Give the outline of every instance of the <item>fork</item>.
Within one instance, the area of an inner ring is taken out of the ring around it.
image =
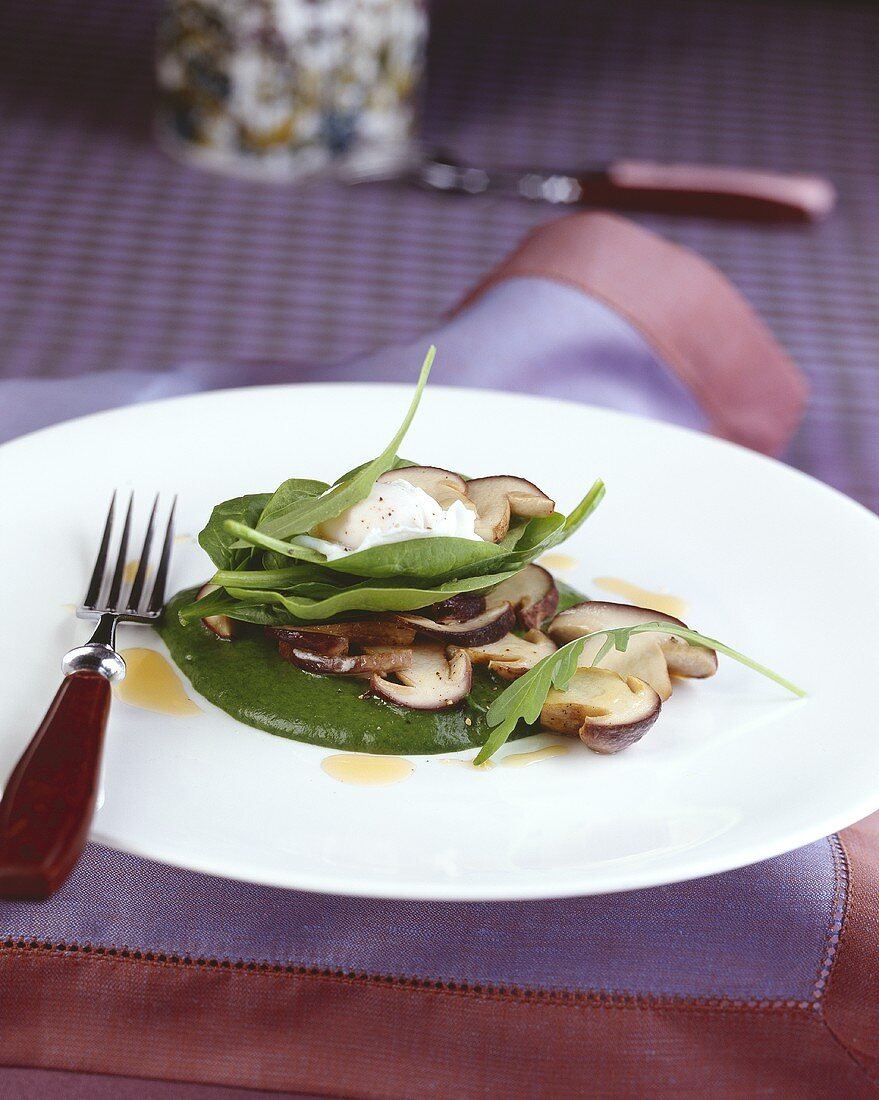
[[[114,491],[89,586],[76,617],[99,620],[90,641],[69,651],[62,660],[63,681],[41,724],[9,778],[0,801],[0,899],[43,900],[52,895],[68,877],[84,849],[97,798],[103,742],[111,696],[111,684],[125,677],[125,662],[114,647],[118,622],[152,623],[161,615],[172,547],[176,495],[171,505],[158,563],[151,586],[149,562],[160,497],[153,501],[137,569],[129,587],[126,581],[126,561],[134,504],[134,493],[129,498],[112,573],[107,566],[115,522],[116,495]]]

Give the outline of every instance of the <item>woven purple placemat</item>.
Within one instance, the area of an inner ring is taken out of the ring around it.
[[[6,0],[0,17],[0,373],[19,376],[64,374],[115,367],[164,368],[187,358],[241,358],[334,361],[407,336],[426,327],[552,209],[513,201],[455,199],[383,184],[355,190],[325,185],[296,189],[229,180],[180,167],[156,149],[152,140],[152,49],[158,1],[119,4],[109,0]],[[839,186],[840,208],[827,224],[813,229],[749,227],[653,216],[642,221],[713,259],[743,290],[813,379],[813,407],[791,453],[793,461],[872,506],[879,507],[879,470],[870,446],[879,402],[879,146],[873,59],[879,15],[875,5],[754,0],[739,2],[596,0],[443,0],[434,6],[425,135],[477,161],[568,165],[620,156],[754,165],[827,174]]]

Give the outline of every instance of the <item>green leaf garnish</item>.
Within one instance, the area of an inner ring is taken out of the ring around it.
[[[368,496],[377,478],[393,467],[397,459],[397,449],[405,436],[420,402],[437,349],[432,344],[425,358],[410,406],[399,429],[381,454],[358,470],[347,480],[340,482],[318,497],[309,497],[292,501],[288,507],[274,511],[265,521],[257,524],[261,533],[279,539],[287,539],[294,535],[306,533],[316,526],[336,517]]]
[[[521,720],[531,725],[538,720],[550,690],[555,687],[562,691],[566,689],[578,666],[579,659],[587,642],[601,636],[606,639],[591,664],[597,666],[612,648],[625,651],[632,636],[642,633],[657,632],[672,634],[683,639],[689,644],[716,650],[766,677],[802,699],[807,694],[804,690],[770,669],[716,639],[708,637],[688,628],[664,621],[653,621],[632,626],[595,631],[569,642],[544,658],[503,692],[489,708],[486,717],[492,733],[474,760],[475,765],[483,764],[505,743]]]

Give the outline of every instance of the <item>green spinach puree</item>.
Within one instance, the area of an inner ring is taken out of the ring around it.
[[[158,630],[173,659],[199,694],[238,720],[273,734],[339,750],[412,755],[452,752],[484,744],[490,732],[483,716],[495,698],[509,683],[474,665],[472,691],[461,707],[443,713],[400,709],[375,698],[361,698],[367,685],[364,679],[310,674],[279,658],[276,643],[260,628],[241,623],[242,634],[233,641],[221,640],[196,620],[182,626],[177,611],[196,599],[196,587],[177,594],[167,605]],[[580,601],[583,597],[558,581],[561,609]],[[521,737],[534,730],[522,722],[513,737]]]

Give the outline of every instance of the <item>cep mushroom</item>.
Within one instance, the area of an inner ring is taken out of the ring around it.
[[[509,603],[504,602],[471,619],[461,622],[438,622],[427,617],[407,614],[398,616],[399,621],[425,636],[451,644],[462,646],[483,645],[501,638],[511,630],[515,624],[515,615]]]
[[[457,501],[471,510],[475,510],[475,504],[468,498],[467,483],[459,474],[441,468],[425,466],[410,466],[389,470],[378,477],[377,482],[383,484],[398,480],[402,480],[424,491],[446,510]]]
[[[223,640],[230,640],[236,635],[236,621],[225,615],[214,615],[201,618],[201,623],[210,631]],[[220,587],[206,582],[199,590],[196,596],[196,600],[202,600]]]
[[[489,671],[504,679],[513,680],[527,672],[546,656],[555,651],[556,647],[552,640],[540,631],[532,628],[523,637],[510,633],[490,644],[472,647],[461,647],[462,651],[467,653],[473,664],[488,666]]]
[[[477,535],[487,541],[499,543],[506,534],[509,527],[511,515],[527,518],[552,515],[556,503],[532,483],[524,479],[506,475],[501,475],[476,479],[466,482],[466,493],[475,506],[478,516],[475,529]]]
[[[360,676],[396,672],[409,667],[413,663],[412,650],[399,648],[378,652],[353,655],[329,655],[298,647],[294,643],[281,638],[279,642],[279,653],[281,658],[308,672],[332,675]]]
[[[717,656],[715,651],[701,646],[693,646],[673,634],[659,632],[632,635],[625,653],[612,648],[602,660],[602,667],[614,670],[625,676],[635,675],[650,684],[664,701],[672,692],[671,675],[689,678],[708,678],[717,671]],[[587,601],[565,610],[553,620],[548,632],[555,642],[560,645],[595,631],[632,626],[647,622],[660,621],[685,626],[680,620],[646,608],[602,601]],[[604,642],[602,637],[587,642],[580,664],[589,666]]]
[[[639,741],[658,718],[661,708],[661,701],[658,694],[645,682],[634,676],[624,677],[608,669],[591,667],[577,669],[564,693],[554,688],[550,690],[540,716],[541,725],[555,732],[577,735],[591,750],[601,754],[615,754]]]
[[[350,643],[361,644],[373,644],[410,645],[415,639],[415,629],[393,619],[376,618],[356,621],[321,624],[309,624],[302,632],[310,635],[319,634],[344,638]],[[275,632],[301,628],[274,628]]]
[[[495,587],[486,597],[486,605],[491,607],[505,601],[510,603],[513,607],[520,625],[527,630],[538,627],[555,613],[559,599],[559,593],[553,578],[547,570],[535,564],[530,564],[512,577]]]
[[[450,709],[460,703],[468,694],[472,685],[472,667],[468,655],[460,650],[448,659],[443,644],[427,643],[413,647],[411,663],[408,668],[395,670],[396,682],[381,675],[374,675],[369,683],[372,694],[390,703],[415,710],[438,711]]]
[[[441,623],[454,622],[462,622],[480,615],[486,608],[486,600],[483,596],[469,593],[459,593],[426,609],[429,613],[429,617]]]

